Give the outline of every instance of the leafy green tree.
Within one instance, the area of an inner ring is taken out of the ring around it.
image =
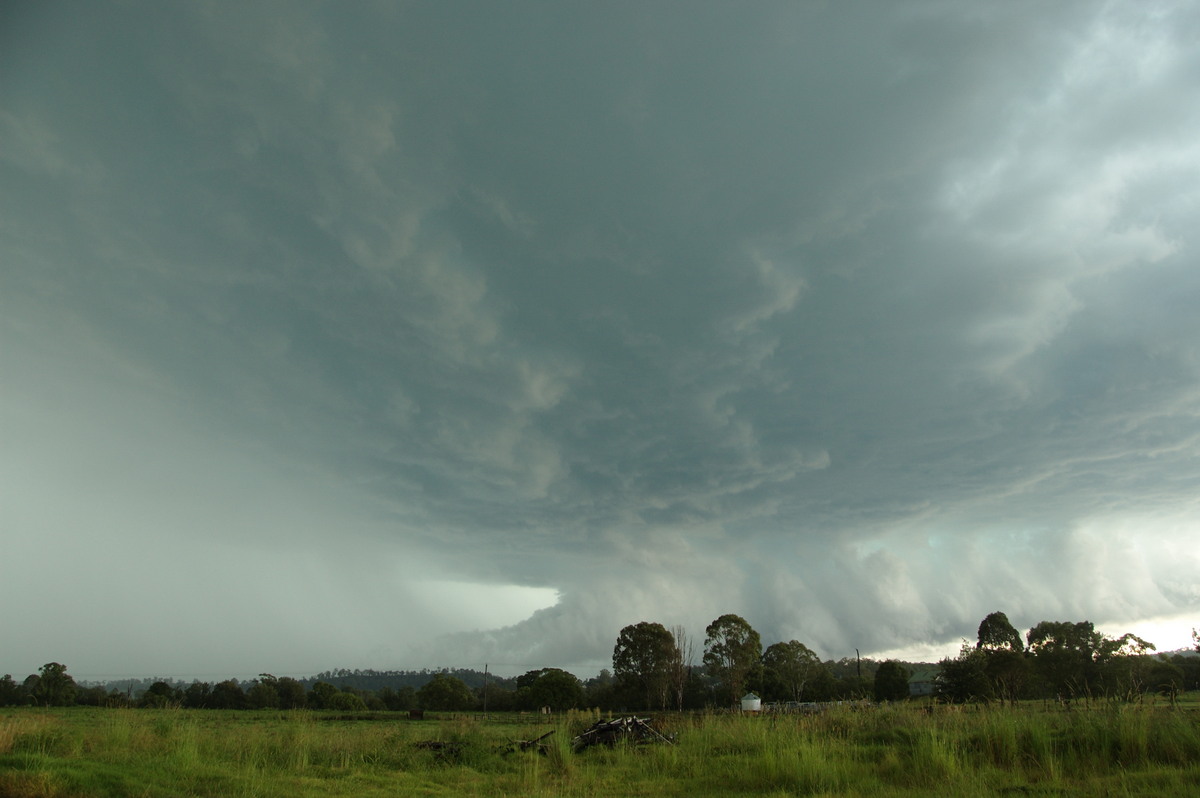
[[[39,670],[39,678],[31,693],[33,699],[36,704],[43,706],[69,706],[75,702],[77,686],[73,678],[66,673],[66,666],[56,662],[44,664]]]
[[[713,706],[713,693],[711,681],[702,668],[689,668],[683,693],[682,710],[698,710]]]
[[[664,708],[667,702],[676,650],[673,635],[661,624],[643,621],[623,628],[619,634],[613,652],[613,671],[617,684],[617,689],[632,697],[645,709]]]
[[[880,664],[874,675],[874,696],[877,701],[895,701],[904,700],[909,697],[909,670],[896,660],[887,660]]]
[[[338,691],[328,698],[325,703],[325,708],[340,711],[365,711],[367,706],[362,697],[354,693],[345,691]]]
[[[940,701],[951,703],[986,702],[993,698],[992,684],[987,676],[986,669],[987,660],[983,652],[970,646],[965,640],[957,658],[944,658],[939,664],[939,671],[934,680],[934,695]]]
[[[1181,671],[1182,675],[1181,690],[1187,691],[1200,689],[1200,657],[1188,654],[1178,653],[1169,656],[1167,660],[1170,664]]]
[[[802,701],[805,688],[816,676],[822,667],[819,657],[808,647],[796,640],[785,642],[777,642],[768,647],[762,655],[764,689],[765,697],[775,700]]]
[[[279,698],[279,705],[281,709],[304,709],[307,704],[306,692],[302,683],[292,677],[280,677],[275,681],[274,686]]]
[[[107,706],[108,702],[108,693],[103,685],[93,685],[86,687],[80,687],[77,692],[76,697],[76,704],[86,706],[100,707]]]
[[[211,703],[212,685],[206,682],[194,681],[183,690],[183,706],[190,708],[207,708],[211,707]]]
[[[1171,661],[1164,659],[1155,659],[1148,662],[1144,672],[1144,690],[1173,698],[1185,689],[1185,675],[1183,670]]]
[[[834,695],[837,700],[862,700],[870,698],[873,694],[874,684],[874,670],[868,675],[861,676],[855,675],[845,676],[835,681],[834,686]]]
[[[829,701],[834,700],[838,697],[837,680],[824,663],[821,663],[810,681],[806,684],[804,695],[806,700],[813,701]]]
[[[10,674],[5,674],[0,680],[0,706],[14,706],[24,704],[28,702],[28,697],[21,685],[18,685]]]
[[[540,668],[528,671],[521,675],[516,677],[514,686],[517,690],[530,688],[536,680],[540,677],[544,670]]]
[[[422,708],[430,710],[455,711],[463,711],[474,707],[475,697],[465,683],[459,678],[442,673],[433,674],[432,679],[420,688],[416,693],[417,699]]]
[[[183,696],[181,692],[165,681],[156,681],[143,693],[138,703],[139,706],[149,708],[161,708],[181,704]]]
[[[260,674],[259,679],[255,680],[246,694],[246,702],[251,709],[278,709],[280,705],[280,699],[277,687],[278,679],[270,674]]]
[[[730,704],[740,698],[749,680],[760,666],[762,647],[759,635],[744,618],[734,614],[725,614],[713,621],[706,629],[705,651],[703,661],[710,674],[719,680],[724,690],[725,703]]]
[[[1098,668],[1100,674],[1099,688],[1106,696],[1128,700],[1136,700],[1147,690],[1148,670],[1153,660],[1148,654],[1156,649],[1154,645],[1135,635],[1128,633],[1118,638],[1103,638],[1097,658]]]
[[[209,698],[210,706],[217,709],[245,709],[247,705],[245,692],[239,683],[233,679],[228,679],[214,685]]]
[[[993,650],[982,650],[985,674],[991,686],[991,694],[997,699],[1014,704],[1022,696],[1029,681],[1032,669],[1029,659],[1023,651],[1002,648]]]
[[[1110,638],[1097,631],[1091,621],[1073,622],[1059,622],[1043,621],[1028,631],[1027,639],[1036,669],[1050,689],[1062,698],[1081,696],[1087,698],[1098,692],[1114,695],[1129,694],[1135,687],[1122,675],[1129,671],[1123,658],[1140,656],[1154,649],[1153,645],[1130,633],[1117,638]]]
[[[515,679],[513,700],[515,708],[522,710],[532,710],[537,708],[531,690],[534,683],[542,673],[544,669],[534,669],[526,672]]]
[[[1065,698],[1087,694],[1090,686],[1095,684],[1098,676],[1097,661],[1103,637],[1089,620],[1075,623],[1042,621],[1029,630],[1027,634],[1028,646],[1038,672],[1050,689],[1059,696]]]
[[[555,668],[545,668],[527,689],[529,690],[528,699],[534,707],[549,707],[554,711],[563,711],[580,707],[584,700],[583,686],[579,679],[568,672]]]
[[[395,689],[389,686],[386,686],[377,691],[377,695],[386,710],[393,711],[405,711],[410,707],[401,705],[399,699],[399,695]]]
[[[335,686],[325,681],[317,681],[308,693],[308,702],[309,706],[315,709],[321,709],[328,708],[328,702],[333,696],[339,692]]]
[[[1015,702],[1029,678],[1030,667],[1019,632],[1012,625],[1004,613],[997,611],[986,616],[979,626],[976,647],[983,659],[985,672],[991,687],[990,692],[995,698]]]
[[[978,629],[977,648],[990,651],[1005,650],[1020,652],[1024,649],[1019,632],[1010,623],[1005,613],[997,611],[985,616]]]
[[[594,677],[585,682],[585,702],[587,706],[596,707],[603,709],[613,709],[618,707],[618,698],[615,685],[615,678],[612,672],[605,667]]]
[[[476,697],[476,704],[490,712],[505,712],[514,710],[516,707],[514,691],[506,688],[495,681],[489,681],[486,686],[482,685],[474,690]]]

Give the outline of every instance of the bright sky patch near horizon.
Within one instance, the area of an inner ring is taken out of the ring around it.
[[[893,651],[951,651],[996,609],[1023,630],[1041,620],[1092,620],[1109,632],[1157,630],[1159,648],[1175,648],[1200,621],[1200,192],[1200,6],[1185,2],[794,2],[38,3],[0,5],[0,594],[5,610],[0,670],[20,677],[53,660],[81,675],[306,674],[337,667],[569,667],[586,676],[607,663],[619,628],[645,619],[684,627],[702,644],[704,625],[726,611],[744,615],[768,643],[797,638],[828,658]]]

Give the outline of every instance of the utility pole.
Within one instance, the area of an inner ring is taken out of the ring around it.
[[[487,719],[487,707],[488,667],[488,663],[485,662],[485,667],[483,685],[483,710],[484,718]]]

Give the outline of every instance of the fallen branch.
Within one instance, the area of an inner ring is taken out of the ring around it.
[[[500,747],[500,753],[505,754],[509,754],[518,751],[524,751],[534,748],[540,753],[544,755],[548,753],[548,747],[540,742],[555,733],[553,729],[533,740],[522,740],[512,741]]]

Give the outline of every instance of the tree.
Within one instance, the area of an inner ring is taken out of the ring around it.
[[[528,692],[525,699],[533,708],[548,707],[555,711],[561,711],[577,708],[582,705],[584,698],[583,686],[579,679],[569,672],[555,668],[544,668],[528,688]]]
[[[315,709],[321,709],[328,708],[327,703],[333,696],[339,692],[335,686],[325,681],[317,681],[310,690],[307,697],[309,706]]]
[[[1098,687],[1105,695],[1136,701],[1149,687],[1151,658],[1148,654],[1156,649],[1154,645],[1135,635],[1128,633],[1118,638],[1103,637],[1096,659],[1099,673]]]
[[[888,660],[881,663],[874,676],[874,696],[876,701],[895,701],[904,700],[909,697],[909,683],[910,671],[897,660]]]
[[[76,697],[76,704],[86,706],[102,707],[108,705],[108,693],[103,685],[93,685],[86,687],[80,687],[77,692]]]
[[[514,691],[506,688],[495,681],[492,681],[475,689],[476,703],[490,712],[507,712],[516,708]]]
[[[474,704],[474,696],[466,684],[456,677],[441,673],[436,673],[431,680],[424,685],[417,691],[416,696],[422,708],[430,710],[459,711],[470,709]]]
[[[1064,698],[1087,694],[1090,686],[1095,684],[1097,677],[1096,659],[1104,636],[1095,630],[1091,622],[1060,622],[1042,621],[1028,631],[1027,640],[1037,671],[1054,693]]]
[[[212,686],[206,682],[197,681],[192,682],[183,692],[183,706],[190,708],[209,708],[211,705],[211,700]]]
[[[1131,633],[1117,638],[1110,638],[1097,631],[1091,621],[1071,622],[1042,621],[1026,634],[1035,667],[1051,690],[1061,697],[1090,696],[1098,691],[1110,694],[1129,694],[1134,685],[1122,675],[1127,671],[1125,658],[1141,656],[1156,647]]]
[[[388,685],[376,692],[385,709],[392,711],[406,711],[416,706],[415,692],[411,687],[405,686],[398,691]]]
[[[363,699],[355,693],[344,691],[338,691],[328,698],[326,702],[326,708],[339,711],[365,711],[367,707]]]
[[[260,678],[253,683],[246,695],[247,704],[254,709],[278,709],[280,705],[280,699],[277,687],[278,679],[270,674],[260,674]]]
[[[831,701],[838,697],[838,682],[828,668],[825,663],[821,663],[811,679],[805,686],[805,696],[812,701]]]
[[[991,613],[984,618],[978,629],[978,635],[977,648],[992,651],[1004,649],[1017,652],[1023,652],[1023,646],[1019,632],[1010,623],[1005,613],[997,611]]]
[[[1189,654],[1177,653],[1170,656],[1167,660],[1170,664],[1179,669],[1182,674],[1181,690],[1187,691],[1200,689],[1200,657]]]
[[[684,688],[682,706],[686,710],[697,709],[697,710],[712,706],[714,692],[711,688],[711,679],[705,672],[703,668],[689,668],[687,680]]]
[[[684,701],[691,670],[694,654],[692,641],[682,626],[676,625],[669,630],[672,637],[672,649],[668,665],[668,681],[671,695],[677,710],[682,711],[684,707]]]
[[[768,693],[773,700],[801,701],[806,687],[814,678],[822,667],[819,657],[810,649],[795,639],[787,642],[777,642],[768,647],[761,658],[764,669],[764,693]]]
[[[56,662],[51,662],[40,667],[38,680],[31,692],[32,697],[35,703],[44,706],[67,706],[74,703],[77,690],[77,686],[73,678],[66,673],[66,666]]]
[[[209,697],[209,703],[213,708],[222,709],[243,709],[247,706],[245,693],[239,683],[232,678],[218,683],[214,686]]]
[[[165,681],[156,681],[143,693],[139,701],[139,707],[160,708],[181,704],[183,697],[182,693]]]
[[[27,703],[27,697],[21,686],[16,683],[11,674],[5,674],[0,680],[0,706],[10,706],[19,705]]]
[[[1155,659],[1148,663],[1144,673],[1144,689],[1172,698],[1172,702],[1184,688],[1185,676],[1183,670],[1170,661],[1162,659]]]
[[[941,701],[951,703],[986,702],[993,697],[992,685],[986,674],[986,656],[978,649],[972,647],[964,640],[958,657],[954,658],[947,657],[939,662],[939,671],[934,680],[934,696]]]
[[[280,677],[275,681],[274,686],[278,695],[280,709],[304,709],[307,704],[306,692],[302,684],[296,679],[289,677]]]
[[[1025,656],[1024,649],[1019,632],[1013,627],[1004,613],[997,611],[987,615],[979,625],[976,647],[983,659],[985,673],[991,687],[991,693],[998,699],[1015,702],[1025,683],[1029,672],[1029,663]]]
[[[672,677],[672,665],[677,656],[674,639],[669,631],[661,624],[644,621],[622,628],[613,651],[613,670],[619,689],[632,696],[646,709],[665,707]]]
[[[610,670],[602,668],[597,676],[585,681],[585,700],[587,705],[604,709],[612,709],[618,706],[615,682],[615,678]]]
[[[1014,704],[1022,694],[1029,679],[1031,668],[1029,658],[1021,651],[1004,648],[990,651],[982,651],[985,674],[991,686],[991,692],[997,699]]]
[[[727,703],[732,703],[740,698],[748,680],[754,673],[760,662],[762,650],[760,637],[745,619],[733,614],[725,614],[713,621],[706,629],[704,663],[710,674],[719,680],[726,692]]]

